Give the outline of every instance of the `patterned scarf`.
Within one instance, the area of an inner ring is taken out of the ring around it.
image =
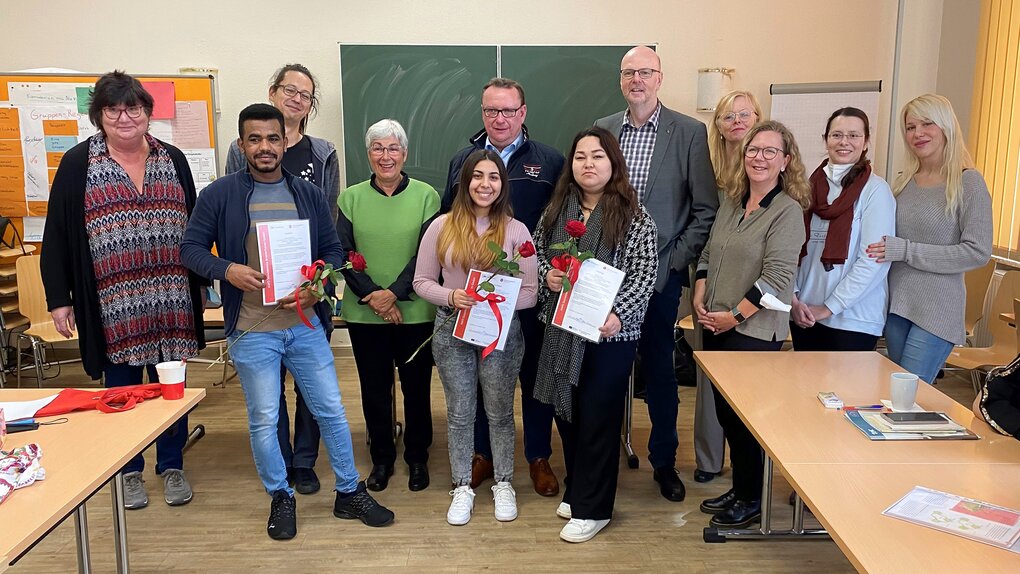
[[[807,253],[807,244],[811,237],[811,219],[813,214],[829,222],[824,246],[821,256],[821,261],[825,270],[830,271],[837,265],[845,264],[848,254],[855,205],[872,173],[870,161],[866,166],[849,185],[843,187],[838,198],[830,205],[827,198],[830,190],[824,168],[828,162],[826,158],[812,174],[809,179],[812,189],[812,199],[811,206],[804,214],[807,239],[802,247],[800,257],[803,258]]]
[[[196,356],[198,352],[188,274],[180,259],[180,244],[188,218],[185,194],[175,167],[167,149],[150,135],[145,136],[150,149],[141,192],[137,189],[124,169],[111,156],[102,133],[91,138],[84,199],[85,223],[96,281],[108,359],[113,364],[144,365]]]
[[[558,294],[550,294],[545,300],[542,311],[547,324],[539,361],[534,397],[541,402],[555,406],[555,414],[569,423],[572,419],[573,395],[574,387],[580,384],[579,378],[587,340],[559,328],[551,326],[551,321],[558,299]],[[614,250],[607,248],[602,240],[602,203],[595,208],[586,222],[587,231],[578,241],[579,251],[591,251],[599,261],[614,263]],[[577,193],[570,193],[546,240],[547,245],[568,241],[565,226],[568,221],[579,219],[580,207]],[[548,250],[546,255],[550,259],[563,251]]]

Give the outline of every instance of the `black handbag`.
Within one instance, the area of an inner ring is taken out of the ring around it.
[[[1014,360],[1007,365],[993,369],[988,374],[981,392],[981,399],[979,405],[980,412],[987,423],[997,432],[1020,439],[1020,354]]]

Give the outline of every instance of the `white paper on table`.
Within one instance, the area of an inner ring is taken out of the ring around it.
[[[919,486],[915,486],[909,493],[885,510],[882,514],[939,530],[1020,553],[1020,512],[1015,510]]]
[[[472,268],[469,273],[465,289],[477,290],[484,277],[493,285],[495,294],[503,296],[505,300],[497,304],[502,320],[502,329],[501,329],[488,301],[479,302],[469,309],[459,311],[452,336],[476,346],[486,347],[499,338],[495,350],[504,350],[509,331],[522,283],[520,278],[497,274],[488,280],[492,272],[483,272]],[[478,294],[487,294],[484,290]]]
[[[50,396],[38,399],[26,401],[4,402],[0,402],[0,409],[4,410],[4,415],[8,423],[18,420],[34,418],[36,413],[51,403],[57,396],[58,396],[56,393]]]
[[[25,217],[22,218],[24,229],[23,242],[42,242],[46,217]]]
[[[552,320],[552,325],[596,343],[602,339],[599,329],[603,326],[611,311],[617,294],[625,276],[624,272],[594,258],[589,258],[582,263],[576,280],[569,291],[561,291]]]
[[[215,150],[210,148],[204,149],[182,149],[191,169],[197,192],[200,192],[214,180],[216,175],[215,166]]]
[[[311,265],[310,228],[308,220],[281,220],[269,222],[261,222],[256,225],[257,238],[262,272],[264,276],[263,304],[267,306],[277,304],[279,300],[294,292],[304,279],[301,273],[301,266]]]

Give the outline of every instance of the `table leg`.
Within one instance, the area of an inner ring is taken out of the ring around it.
[[[91,574],[92,571],[90,559],[89,540],[88,532],[87,515],[85,503],[83,503],[74,511],[75,521],[75,530],[77,547],[78,567],[79,574]]]
[[[125,498],[123,473],[119,472],[112,478],[113,522],[113,532],[115,540],[116,563],[118,574],[127,574],[130,570],[129,565],[125,510],[124,506]]]

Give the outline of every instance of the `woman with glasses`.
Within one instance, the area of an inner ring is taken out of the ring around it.
[[[708,138],[710,155],[718,187],[722,190],[724,174],[736,168],[741,158],[741,142],[748,129],[763,118],[761,107],[752,92],[736,90],[724,95],[717,104],[713,121],[709,124]],[[711,383],[703,377],[698,377],[694,422],[694,438],[696,465],[694,480],[702,483],[711,481],[722,472],[725,448],[724,434],[715,412],[714,398],[711,389]]]
[[[404,460],[409,466],[408,489],[419,492],[429,485],[427,465],[432,438],[430,387],[432,366],[430,349],[424,349],[408,364],[407,359],[432,334],[435,309],[430,303],[414,295],[412,286],[420,238],[440,208],[439,193],[428,184],[408,177],[401,169],[407,157],[408,139],[403,127],[394,120],[384,119],[368,127],[365,140],[372,175],[369,180],[347,188],[339,197],[338,231],[342,245],[363,254],[368,265],[364,272],[344,271],[345,279],[343,317],[347,323],[359,377],[373,468],[367,480],[367,487],[374,491],[384,491],[393,472],[396,457],[392,408],[395,367],[398,371],[403,396],[406,425],[404,437]]]
[[[962,131],[949,100],[940,95],[924,94],[907,103],[900,114],[907,153],[907,164],[893,186],[896,202],[896,232],[868,246],[868,255],[877,261],[891,263],[888,279],[890,296],[889,312],[884,332],[890,359],[929,383],[933,383],[954,345],[965,343],[964,311],[966,295],[964,281],[964,272],[988,264],[992,246],[992,211],[990,195],[982,175],[978,172],[964,144]]]
[[[822,136],[828,155],[809,178],[812,196],[811,206],[805,219],[807,240],[802,249],[791,313],[791,331],[794,348],[798,351],[873,351],[885,325],[888,299],[887,267],[866,256],[867,246],[895,233],[896,204],[888,184],[873,172],[867,154],[870,142],[870,122],[864,111],[848,106],[832,112]]]
[[[788,129],[780,122],[768,121],[754,125],[741,142],[743,162],[726,175],[723,199],[708,241],[698,264],[692,304],[699,322],[705,330],[703,349],[716,351],[779,351],[790,329],[788,312],[780,309],[792,299],[798,256],[805,239],[804,210],[809,206],[810,192],[797,145]],[[701,502],[701,511],[714,515],[710,525],[720,528],[740,528],[760,519],[763,464],[763,452],[753,436],[718,390],[713,388],[717,415],[730,446],[733,488],[721,496]]]
[[[141,384],[143,369],[148,371],[149,381],[157,381],[156,363],[194,357],[204,345],[202,315],[204,304],[202,281],[181,264],[179,245],[196,200],[196,188],[188,162],[179,149],[148,134],[154,100],[137,79],[116,70],[99,78],[92,91],[87,115],[99,132],[64,153],[51,186],[41,259],[42,278],[55,329],[67,339],[77,334],[84,371],[94,379],[102,377],[107,388]],[[164,500],[170,505],[184,505],[192,500],[192,490],[183,472],[183,449],[188,435],[186,415],[156,439],[156,473],[164,478]],[[144,460],[140,453],[123,467],[126,509],[143,508],[149,503],[142,475]]]
[[[337,200],[339,193],[339,162],[334,143],[305,134],[310,115],[317,110],[319,99],[316,80],[310,71],[302,64],[288,64],[277,70],[270,84],[268,96],[271,103],[283,113],[285,121],[286,150],[283,159],[283,169],[318,186],[326,196],[333,221],[337,220]],[[290,424],[286,402],[285,382],[286,370],[281,366],[281,404],[278,426],[278,434],[290,481],[294,483],[295,490],[303,495],[318,492],[320,485],[314,467],[319,451],[319,428],[296,386],[295,391],[296,398],[293,447],[290,438]],[[232,173],[247,168],[247,163],[236,141],[231,143],[227,158],[226,173]],[[332,324],[326,327],[331,332]]]
[[[497,521],[514,521],[518,515],[515,490],[513,486],[515,440],[514,399],[517,379],[524,355],[524,341],[517,312],[501,317],[510,324],[503,350],[495,350],[483,357],[483,348],[455,338],[453,316],[478,304],[477,293],[467,289],[469,270],[483,271],[482,281],[498,269],[495,265],[496,255],[487,245],[491,241],[510,254],[532,250],[531,236],[525,224],[512,217],[509,180],[504,164],[495,151],[482,149],[471,152],[465,159],[450,212],[436,218],[428,227],[419,247],[413,284],[415,292],[423,299],[437,306],[432,351],[445,392],[447,407],[449,454],[452,478],[451,502],[447,515],[447,523],[457,526],[467,524],[473,512],[475,493],[471,486],[477,394],[481,392],[490,429],[495,485],[491,487],[494,503],[494,516]],[[536,257],[519,258],[521,285],[514,311],[533,307],[537,299],[538,286]]]

